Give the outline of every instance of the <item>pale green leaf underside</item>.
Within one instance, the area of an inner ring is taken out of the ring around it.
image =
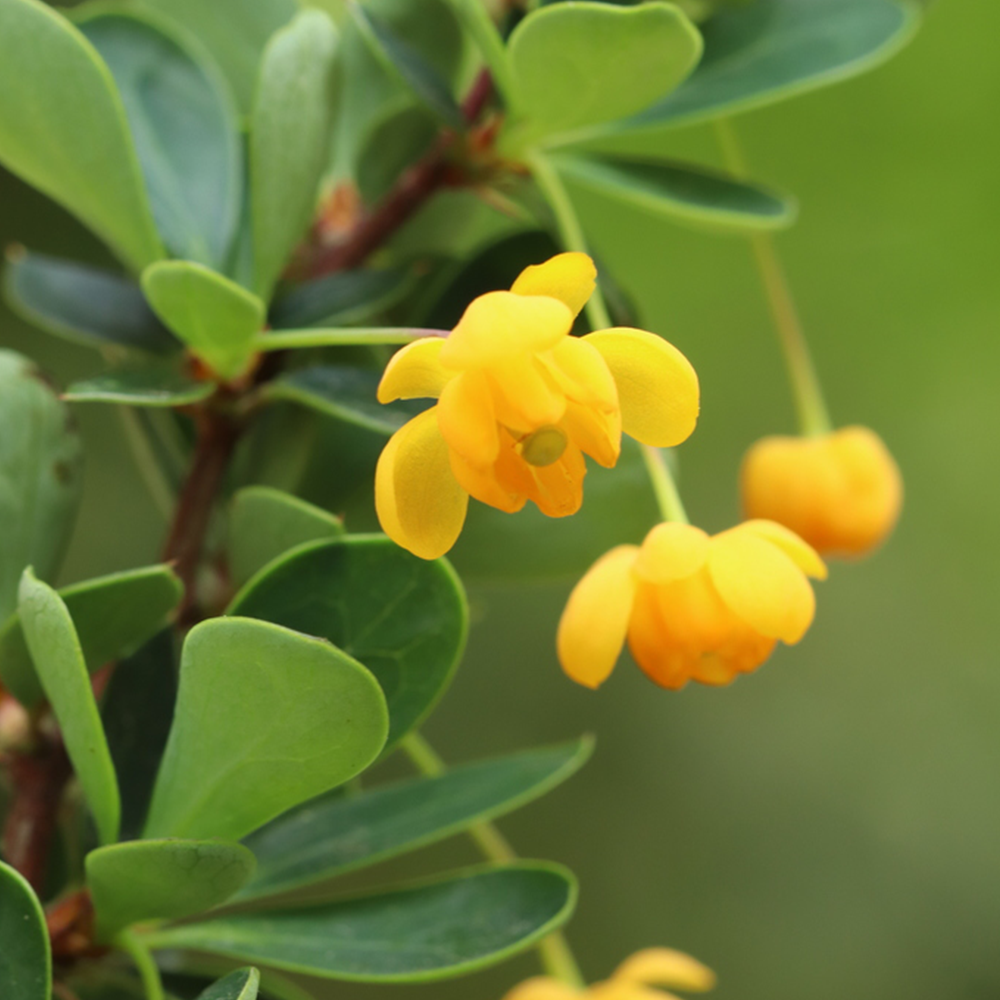
[[[209,987],[199,995],[198,1000],[256,1000],[260,983],[260,973],[254,968],[247,968],[234,971]]]
[[[40,903],[30,886],[16,870],[0,861],[0,990],[0,995],[6,1000],[50,1000],[51,978],[50,948],[44,912]]]

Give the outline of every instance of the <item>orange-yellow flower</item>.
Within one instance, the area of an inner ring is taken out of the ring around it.
[[[685,954],[667,949],[648,949],[637,953],[625,961],[609,979],[581,989],[574,988],[552,977],[536,977],[521,984],[509,992],[503,1000],[668,1000],[672,995],[650,987],[662,987],[690,992],[701,992],[709,990],[715,985],[715,977],[711,970]]]
[[[399,398],[437,397],[437,404],[403,426],[390,440],[378,462],[375,487],[377,512],[384,531],[401,546],[428,560],[445,554],[456,541],[465,519],[469,496],[506,512],[517,512],[531,499],[547,516],[560,517],[575,513],[581,505],[586,454],[605,467],[617,464],[622,431],[643,442],[659,446],[678,445],[691,434],[698,416],[698,381],[692,366],[678,350],[654,334],[630,328],[603,329],[580,338],[569,335],[573,322],[594,289],[596,269],[586,254],[565,253],[523,271],[509,291],[491,292],[474,299],[448,338],[422,338],[399,351],[388,364],[377,394],[383,404]]]
[[[825,579],[826,567],[815,551],[794,533],[772,521],[754,519],[711,537],[699,528],[674,522],[654,526],[640,547],[628,544],[614,548],[594,564],[573,590],[560,622],[557,639],[559,658],[565,672],[576,682],[595,689],[611,674],[626,639],[636,663],[657,685],[678,690],[691,680],[713,685],[729,684],[738,674],[753,671],[769,657],[778,639],[792,645],[801,639],[814,618],[815,597],[807,576]]]
[[[880,437],[867,427],[853,426],[815,437],[766,437],[752,446],[745,457],[740,477],[746,517],[774,519],[797,533],[821,553],[860,556],[878,546],[893,530],[901,509],[903,488],[900,470]]]

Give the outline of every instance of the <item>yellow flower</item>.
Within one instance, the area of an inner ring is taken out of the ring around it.
[[[766,437],[752,446],[744,459],[741,476],[744,509],[747,517],[772,519],[792,529],[821,553],[862,556],[880,544],[894,528],[902,506],[903,488],[900,470],[880,437],[868,428],[856,426],[814,437]]]
[[[801,639],[814,618],[815,598],[807,577],[826,578],[826,567],[815,551],[795,534],[772,521],[754,519],[711,537],[700,529],[686,524],[664,523],[652,528],[641,546],[625,545],[613,549],[595,563],[573,590],[560,622],[557,639],[558,656],[565,672],[576,682],[595,689],[611,674],[626,639],[636,663],[657,685],[680,690],[690,679],[713,685],[729,684],[738,674],[753,671],[768,658],[778,639],[792,645]]]
[[[711,970],[685,954],[667,949],[648,949],[637,953],[623,963],[609,979],[586,988],[576,989],[550,977],[536,977],[521,984],[508,993],[503,1000],[602,1000],[668,1000],[674,995],[650,987],[664,987],[700,993],[709,990],[715,985],[715,977]]]
[[[594,289],[596,270],[588,255],[568,252],[525,270],[509,291],[492,292],[474,299],[448,338],[422,338],[399,351],[388,364],[377,394],[383,404],[399,398],[437,397],[437,404],[403,426],[390,440],[380,458],[376,474],[376,507],[383,530],[401,546],[428,560],[446,554],[460,534],[470,496],[505,512],[517,512],[531,499],[549,517],[573,515],[581,507],[586,454],[607,468],[617,464],[622,431],[645,443],[661,446],[678,445],[692,433],[698,414],[698,381],[690,362],[674,347],[651,333],[629,328],[604,329],[580,338],[569,335],[574,320]]]

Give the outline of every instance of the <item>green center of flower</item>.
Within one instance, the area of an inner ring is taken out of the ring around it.
[[[567,437],[561,429],[555,426],[545,426],[532,433],[521,442],[521,456],[529,464],[538,467],[548,466],[556,462],[564,453],[567,443]]]

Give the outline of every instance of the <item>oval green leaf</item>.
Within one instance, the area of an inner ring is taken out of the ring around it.
[[[374,895],[307,908],[222,917],[160,932],[149,938],[155,948],[192,948],[322,978],[367,982],[419,982],[453,977],[492,965],[526,949],[568,920],[575,903],[576,885],[572,874],[560,866],[525,862],[517,864],[457,873],[436,881]]]
[[[181,582],[169,566],[157,565],[84,581],[59,590],[58,595],[71,616],[87,668],[92,672],[112,661],[128,656],[164,627],[183,594]],[[43,691],[26,643],[20,614],[13,614],[0,629],[0,678],[13,695],[26,707],[35,707],[43,697]]]
[[[414,287],[415,279],[412,273],[399,267],[380,270],[371,269],[340,272],[295,286],[273,303],[270,315],[270,324],[275,330],[300,328],[314,326],[345,326],[360,322],[398,302]]]
[[[244,371],[253,352],[252,342],[264,324],[266,310],[262,301],[239,285],[210,269],[190,261],[169,261],[152,265],[142,273],[142,289],[153,311],[186,345],[223,379],[234,378]]]
[[[78,343],[97,348],[122,347],[157,354],[169,354],[180,350],[181,345],[159,321],[148,305],[137,284],[101,268],[18,249],[9,253],[4,275],[4,296],[11,308],[25,319],[53,334]]]
[[[117,9],[99,1],[96,6],[86,5],[76,15],[76,23],[107,63],[122,98],[149,195],[153,215],[166,245],[174,255],[218,268],[224,265],[236,227],[242,198],[242,153],[235,104],[220,73],[186,46],[182,35],[172,30],[169,22],[121,4]]]
[[[449,769],[445,775],[399,782],[353,796],[326,796],[304,805],[253,834],[245,843],[258,859],[257,873],[238,898],[242,901],[285,892],[373,864],[435,842],[519,808],[548,792],[575,773],[590,755],[593,740],[584,739],[566,745],[532,750]]]
[[[407,553],[383,536],[357,536],[300,547],[266,567],[242,589],[227,613],[262,619],[325,638],[370,669],[384,690],[390,713],[389,746],[421,722],[443,693],[451,679],[464,649],[468,615],[462,584],[445,560],[427,562]]]
[[[52,974],[50,948],[44,912],[38,899],[28,883],[16,870],[0,861],[0,942],[4,943],[0,951],[0,995],[6,1000],[50,1000]]]
[[[99,939],[108,942],[121,930],[141,922],[160,919],[179,919],[205,912],[220,905],[233,896],[252,876],[256,864],[253,854],[241,844],[216,841],[170,839],[166,840],[139,840],[103,847],[89,853],[85,860],[86,880],[94,905]]]
[[[260,974],[256,968],[245,968],[236,970],[205,989],[199,996],[197,1000],[256,1000],[260,983]]]
[[[0,163],[69,210],[110,245],[121,258],[135,268],[143,267],[165,255],[155,226],[122,102],[108,69],[89,42],[66,19],[38,0],[0,0],[0,93],[7,95],[0,105]]]
[[[120,817],[120,801],[117,781],[80,643],[69,611],[57,592],[36,578],[29,568],[24,571],[19,591],[19,613],[25,641],[44,690],[59,723],[66,750],[94,818],[101,844],[110,844],[117,839]]]
[[[725,174],[686,164],[587,155],[552,157],[559,173],[572,182],[628,205],[651,216],[660,216],[672,221],[728,231],[759,231],[785,228],[796,220],[796,207],[793,200],[758,185],[741,181]]]
[[[75,403],[103,403],[117,405],[160,408],[183,407],[204,400],[216,390],[212,382],[195,381],[175,368],[151,367],[115,370],[71,384],[63,395],[64,400]]]
[[[155,787],[145,834],[148,838],[172,837],[240,839],[285,811],[356,776],[377,757],[385,742],[388,725],[385,699],[375,679],[362,665],[326,642],[270,623],[243,618],[220,618],[201,623],[187,635],[182,654],[179,692],[172,729]]]

